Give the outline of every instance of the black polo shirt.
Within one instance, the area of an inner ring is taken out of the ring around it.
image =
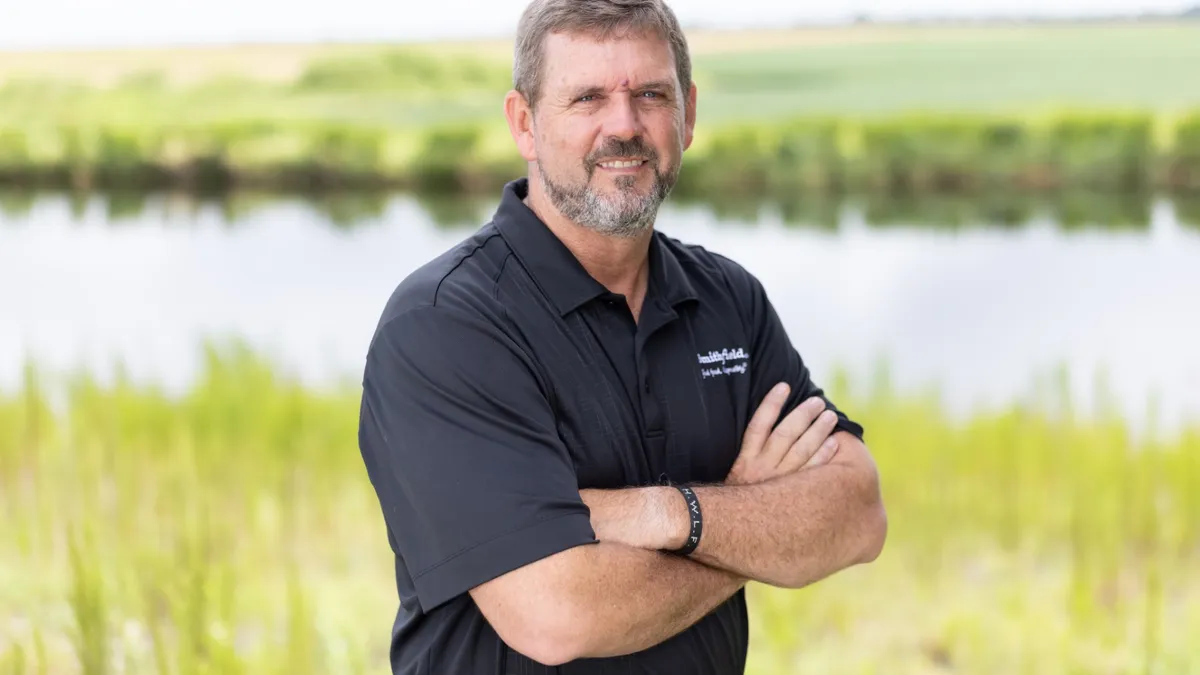
[[[668,478],[675,483],[723,481],[735,460],[747,421],[774,383],[787,380],[794,389],[787,409],[822,391],[812,380],[757,279],[732,260],[655,232],[650,252],[650,280],[640,320],[636,323],[624,302],[592,278],[550,230],[523,203],[527,178],[507,185],[495,217],[473,236],[409,275],[388,300],[365,360],[359,441],[368,474],[381,504],[394,559],[399,600],[391,650],[392,671],[404,675],[474,675],[614,673],[720,675],[743,672],[748,641],[745,596],[740,592],[684,633],[643,652],[615,659],[587,659],[552,669],[506,648],[466,591],[511,570],[595,539],[579,489],[648,486]],[[861,437],[863,429],[839,412],[839,428]]]

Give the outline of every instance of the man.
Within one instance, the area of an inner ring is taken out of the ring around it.
[[[654,229],[655,215],[674,184],[693,134],[697,98],[686,43],[674,14],[659,0],[534,0],[519,22],[513,88],[505,101],[506,118],[530,176],[506,185],[496,215],[481,231],[404,279],[386,305],[366,358],[360,432],[361,452],[382,507],[393,552],[400,603],[393,630],[391,670],[409,675],[495,675],[541,673],[731,674],[743,672],[748,640],[744,585],[750,581],[796,589],[879,555],[887,530],[874,463],[862,441],[862,429],[824,397],[788,338],[760,283],[739,265],[715,253],[670,239]]]

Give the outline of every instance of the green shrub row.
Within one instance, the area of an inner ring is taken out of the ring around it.
[[[959,193],[987,189],[1070,189],[1200,191],[1200,110],[1169,122],[1147,114],[1065,114],[1045,119],[951,116],[913,116],[881,121],[800,120],[771,125],[733,125],[701,131],[687,155],[679,189],[686,194],[722,190],[739,194],[866,191]],[[0,129],[0,184],[147,189],[170,187],[206,191],[245,186],[290,189],[396,186],[452,191],[493,190],[498,183],[524,174],[525,169],[503,125],[469,125],[414,128],[281,120],[220,121],[202,125],[12,126]]]

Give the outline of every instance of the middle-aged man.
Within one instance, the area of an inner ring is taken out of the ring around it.
[[[403,279],[385,306],[365,363],[359,441],[368,474],[380,501],[394,555],[399,602],[390,651],[392,672],[409,675],[616,674],[725,675],[743,672],[749,643],[745,585],[750,581],[796,589],[879,555],[887,527],[875,465],[862,440],[863,429],[828,401],[790,341],[759,280],[729,258],[666,237],[654,227],[657,210],[672,189],[693,136],[698,104],[686,41],[672,11],[659,0],[534,0],[519,21],[513,87],[503,108],[513,137],[528,166],[528,177],[505,185],[496,214],[480,231]]]

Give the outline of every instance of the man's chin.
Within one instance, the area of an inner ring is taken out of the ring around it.
[[[657,190],[657,186],[652,178],[648,179],[641,177],[619,176],[593,182],[592,192],[601,199],[610,202],[643,201],[651,199]]]

